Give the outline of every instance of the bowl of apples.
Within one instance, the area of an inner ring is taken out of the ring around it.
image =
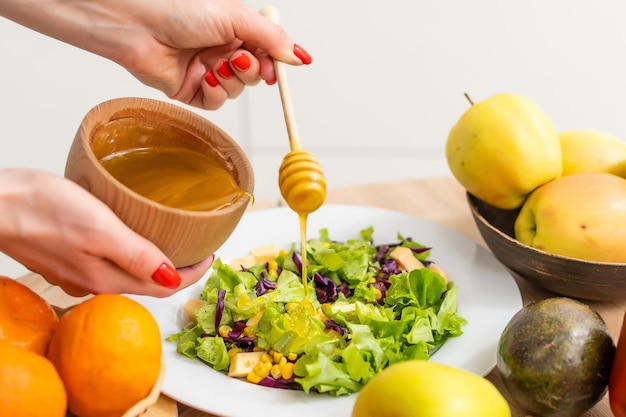
[[[470,105],[450,131],[446,145],[446,157],[452,174],[465,189],[471,214],[486,244],[493,254],[516,275],[559,295],[591,300],[626,300],[626,142],[603,131],[575,129],[558,133],[546,112],[533,100],[516,94],[502,93],[478,102],[470,101]]]
[[[467,192],[467,201],[474,221],[487,246],[497,259],[501,262],[515,275],[556,294],[579,299],[603,301],[626,299],[626,263],[623,259],[626,254],[626,237],[620,228],[617,217],[611,218],[611,209],[607,210],[596,200],[599,217],[592,217],[580,201],[567,205],[557,198],[553,204],[546,204],[553,195],[538,193],[528,199],[522,207],[510,210],[497,208]],[[586,193],[583,186],[575,191],[581,200],[593,202],[592,190]],[[584,174],[580,177],[591,178],[590,187],[595,183],[596,192],[604,187],[597,184],[597,176]],[[607,198],[617,201],[619,197],[606,193]],[[623,186],[626,192],[626,180],[616,177]],[[580,176],[566,178],[571,183]],[[555,180],[553,185],[559,185],[560,180]],[[621,198],[626,204],[626,193]]]

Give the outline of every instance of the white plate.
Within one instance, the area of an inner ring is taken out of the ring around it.
[[[319,229],[328,228],[330,237],[335,240],[357,237],[360,230],[370,226],[374,227],[374,243],[379,244],[397,242],[397,233],[432,248],[430,258],[444,268],[458,287],[458,310],[460,315],[468,320],[462,336],[450,339],[432,356],[431,361],[447,364],[484,376],[495,366],[497,344],[502,331],[511,318],[523,305],[518,287],[510,274],[488,251],[462,235],[426,220],[389,210],[358,206],[326,205],[309,216],[308,238],[317,238]],[[225,417],[247,417],[255,415],[278,417],[314,417],[327,416],[350,417],[356,394],[335,398],[329,396],[263,387],[228,377],[196,359],[192,360],[176,353],[176,343],[163,342],[167,371],[162,392],[184,404],[199,410]],[[215,255],[225,260],[244,255],[251,249],[271,243],[288,249],[293,242],[299,242],[299,227],[297,215],[286,207],[246,213],[233,234]],[[205,281],[204,277],[198,283],[166,299],[137,296],[133,297],[149,309],[157,320],[164,338],[179,331],[182,325],[182,305],[190,298],[199,295]]]

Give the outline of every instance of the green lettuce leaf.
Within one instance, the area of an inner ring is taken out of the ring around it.
[[[295,379],[302,387],[303,390],[308,393],[313,389],[321,393],[328,393],[333,396],[339,396],[359,391],[363,385],[351,378],[344,363],[334,361],[326,354],[319,352],[319,353],[305,355],[296,362],[294,372],[298,375]]]
[[[226,346],[223,339],[217,335],[213,337],[205,337],[200,339],[197,348],[197,357],[204,361],[216,370],[220,371],[224,371],[228,370],[230,362]]]

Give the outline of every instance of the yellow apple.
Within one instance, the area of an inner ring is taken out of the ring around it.
[[[449,133],[446,145],[446,158],[452,174],[467,191],[485,202],[502,209],[514,209],[520,207],[529,193],[539,186],[559,177],[562,170],[562,156],[558,134],[550,119],[539,105],[528,98],[516,94],[505,93],[495,95],[472,105],[461,117]]]
[[[514,228],[516,239],[529,246],[551,253],[586,260],[602,262],[626,262],[626,179],[607,173],[575,173],[552,181],[540,187],[531,194],[523,205],[516,219]]]
[[[602,131],[590,129],[576,129],[559,133],[563,162],[562,176],[580,172],[605,172],[623,176],[622,173],[626,173],[626,142],[611,134]]]
[[[511,417],[511,411],[507,402],[500,392],[489,380],[461,369],[424,360],[410,360],[393,364],[373,377],[358,394],[352,412],[352,417]]]

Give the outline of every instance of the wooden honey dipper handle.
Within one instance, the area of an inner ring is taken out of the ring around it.
[[[274,65],[283,111],[285,121],[291,150],[293,151],[301,149],[294,113],[285,70],[285,64],[278,60],[274,60]],[[266,17],[274,23],[279,24],[279,14],[277,9],[272,6],[265,6],[260,10],[260,14]]]

